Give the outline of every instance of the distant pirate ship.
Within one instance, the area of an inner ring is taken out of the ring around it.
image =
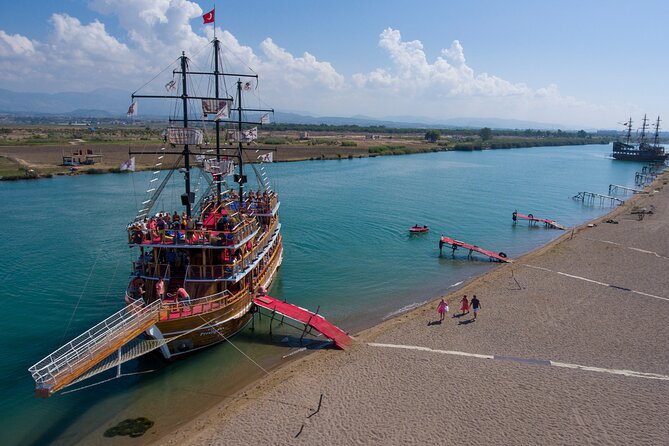
[[[632,123],[631,118],[624,124],[626,128],[625,141],[613,141],[612,157],[618,160],[623,160],[649,162],[664,162],[668,155],[665,151],[664,147],[659,144],[660,117],[657,118],[656,124],[654,124],[655,130],[652,144],[646,141],[646,132],[648,128],[647,119],[646,115],[644,115],[641,131],[637,144],[631,143]]]

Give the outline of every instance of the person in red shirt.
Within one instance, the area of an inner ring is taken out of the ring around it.
[[[461,300],[461,313],[462,315],[470,313],[469,312],[469,302],[466,294],[464,296]]]

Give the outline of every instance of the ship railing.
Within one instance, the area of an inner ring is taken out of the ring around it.
[[[258,242],[251,250],[247,250],[240,259],[233,260],[231,271],[230,270],[227,275],[232,274],[233,276],[245,270],[259,255],[265,249],[272,238],[272,236],[278,227],[278,222],[276,219],[263,234],[262,238]]]
[[[253,264],[257,262],[262,253],[267,250],[268,245],[274,240],[274,236],[278,229],[278,223],[272,227],[275,229],[271,229],[266,232],[262,240],[251,250],[246,252],[241,259],[237,260],[233,263],[232,274],[231,280],[235,276],[248,270]],[[236,280],[239,280],[239,276]]]
[[[164,278],[170,277],[171,273],[169,264],[154,263],[150,262],[138,261],[133,261],[133,270],[134,274],[138,274],[141,276],[146,278],[157,279],[161,277]]]
[[[230,265],[189,265],[186,274],[185,279],[186,281],[211,280],[223,277],[226,273],[226,269]]]
[[[211,309],[216,308],[214,304],[219,304],[218,308],[226,306],[242,297],[242,296],[246,294],[246,289],[243,289],[238,292],[233,294],[228,289],[217,293],[188,301],[160,301],[160,310],[167,310],[172,317],[178,313],[179,317],[186,316],[192,316],[191,309],[196,306],[206,307],[207,305]]]
[[[279,255],[280,250],[274,248],[273,248],[268,252],[268,256],[266,258],[266,263],[263,270],[261,266],[262,273],[257,276],[254,283],[262,284],[266,280],[267,276],[271,273],[271,268],[267,266],[273,264],[277,255]]]
[[[160,302],[144,305],[138,302],[134,302],[115,313],[61,347],[29,368],[30,373],[37,384],[46,388],[56,385],[61,378],[81,370],[86,365],[123,340],[130,340],[143,331],[149,322],[158,320]],[[113,350],[108,352],[113,354]]]
[[[244,202],[244,207],[250,212],[257,216],[269,216],[273,215],[278,205],[278,196],[275,194],[271,194],[271,195],[257,199],[247,198]]]
[[[157,232],[150,237],[139,229],[133,228],[128,228],[128,243],[132,245],[151,244],[186,245],[204,245],[227,246],[235,246],[255,232],[258,226],[254,219],[244,219],[227,231],[203,229],[167,229]]]

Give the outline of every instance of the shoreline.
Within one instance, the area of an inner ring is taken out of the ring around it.
[[[70,167],[61,165],[63,154],[83,145],[72,146],[58,145],[50,145],[0,146],[0,157],[5,157],[11,162],[16,163],[21,174],[0,176],[0,181],[13,181],[52,178],[56,176],[73,176],[91,174],[124,173],[118,166],[128,159],[130,150],[146,149],[144,145],[127,145],[103,144],[94,146],[105,156],[104,161],[93,165],[76,166],[76,171],[70,171]],[[408,144],[398,151],[390,149],[378,152],[371,152],[368,145],[358,147],[297,145],[293,146],[256,146],[258,150],[275,150],[275,163],[309,161],[339,161],[382,156],[392,156],[454,151],[507,150],[525,148],[553,147],[555,144],[540,145],[539,141],[516,147],[460,148],[456,146],[424,145],[428,143],[419,142],[415,145]],[[148,164],[140,159],[137,163],[136,171],[156,170],[152,164]],[[581,145],[602,145],[602,142],[589,141]],[[175,161],[167,157],[166,164]],[[158,170],[170,170],[170,166]],[[564,146],[574,146],[565,142]]]
[[[639,194],[630,198],[622,205],[602,216],[582,224],[567,231],[559,237],[515,259],[514,263],[500,265],[492,270],[466,281],[460,288],[444,296],[439,296],[422,306],[384,321],[362,330],[355,335],[355,344],[351,350],[345,352],[334,350],[312,352],[279,365],[271,370],[270,374],[262,380],[255,380],[239,390],[233,395],[225,398],[215,406],[176,427],[155,440],[154,444],[181,444],[190,440],[193,444],[198,444],[197,438],[216,436],[216,425],[226,423],[252,405],[259,406],[264,397],[276,392],[278,386],[290,387],[288,383],[298,377],[307,378],[303,369],[314,368],[321,372],[330,363],[343,363],[346,357],[351,356],[366,343],[376,339],[396,329],[417,323],[419,319],[433,315],[435,306],[440,298],[446,298],[454,313],[458,307],[457,302],[460,295],[469,294],[496,281],[504,281],[510,270],[512,278],[515,266],[553,255],[548,251],[558,250],[570,240],[582,238],[584,231],[591,229],[590,224],[598,226],[604,222],[627,214],[639,201],[646,201],[655,194]],[[668,180],[666,172],[647,187],[645,191],[661,190]],[[313,411],[318,403],[317,399],[308,403]]]

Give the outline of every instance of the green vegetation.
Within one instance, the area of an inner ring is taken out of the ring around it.
[[[344,140],[346,141],[342,141],[341,144],[342,147],[357,147],[357,143],[354,141],[350,141]]]
[[[32,178],[37,178],[38,174],[32,170],[28,170],[16,161],[12,159],[5,157],[0,156],[0,179],[5,180],[27,179]]]
[[[290,144],[291,140],[289,138],[285,137],[275,137],[274,136],[270,137],[258,138],[257,142],[261,144],[274,145],[281,145]]]
[[[491,139],[492,137],[492,131],[489,127],[484,127],[479,131],[479,135],[482,141],[487,141]]]
[[[441,137],[441,133],[437,130],[428,130],[425,134],[424,139],[432,143],[433,143],[437,142],[440,138]]]
[[[24,127],[0,128],[0,145],[47,145],[66,144],[74,140],[82,140],[89,144],[111,143],[116,144],[128,144],[140,142],[147,142],[158,143],[162,141],[162,129],[145,127],[139,128],[133,127],[87,128],[64,126],[46,126],[42,127]]]

